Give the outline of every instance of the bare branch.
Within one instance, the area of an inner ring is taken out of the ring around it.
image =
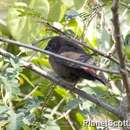
[[[126,8],[130,9],[130,4],[126,4],[126,3],[122,1],[118,2],[120,3],[120,5],[124,6]]]
[[[82,63],[82,62],[71,59],[57,54],[50,52],[46,50],[41,49],[34,46],[25,44],[21,42],[12,40],[6,38],[0,37],[0,41],[6,42],[10,44],[12,44],[26,48],[34,50],[45,54],[50,55],[54,57],[59,58],[66,61],[77,64],[83,66],[95,69],[96,70],[102,71],[107,73],[118,74],[119,74],[119,71],[111,70],[103,68],[102,68],[92,65],[86,63]]]
[[[57,76],[51,75],[53,74],[48,71],[43,69],[43,68],[41,69],[35,65],[29,63],[21,59],[19,59],[21,64],[26,68],[27,68],[44,77],[52,81],[66,89],[72,91],[74,93],[75,93],[81,97],[90,101],[104,108],[110,112],[111,112],[117,116],[117,117],[122,118],[123,116],[123,115],[120,110],[120,108],[115,108],[112,106],[104,102],[103,100],[99,99],[95,96],[89,94],[75,87],[71,84],[67,82],[66,82],[59,77]],[[7,52],[4,50],[0,48],[0,55],[1,55],[7,58],[14,58],[12,59],[19,58],[15,56],[8,52]]]
[[[32,43],[33,46],[37,46],[35,45],[39,43],[42,41],[47,40],[51,38],[53,38],[49,36],[47,37],[43,37],[39,39],[38,39],[33,42]]]
[[[120,71],[123,81],[124,85],[126,89],[127,97],[129,104],[130,107],[130,86],[128,78],[128,73],[127,68],[125,64],[125,60],[124,57],[126,56],[124,56],[122,47],[123,43],[122,44],[121,37],[120,26],[119,21],[118,8],[119,0],[113,0],[112,6],[112,10],[113,18],[112,20],[114,28],[114,36],[116,44],[116,48],[120,64]]]

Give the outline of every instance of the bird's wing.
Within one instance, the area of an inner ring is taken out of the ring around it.
[[[79,53],[71,51],[67,51],[69,52],[64,52],[60,53],[60,55],[71,59],[85,63],[87,63],[91,65],[92,64],[94,64],[93,59],[92,61],[91,55],[89,55],[85,53]],[[81,68],[87,71],[88,71],[89,68],[81,66],[82,65],[76,65],[75,63],[71,63],[67,61],[61,59],[57,59],[57,62],[61,63],[66,66],[68,66],[74,68],[80,69]]]
[[[80,53],[72,51],[66,51],[68,52],[63,52],[59,55],[61,55],[68,58],[79,61],[84,62],[88,61],[91,57],[91,56],[84,53]]]
[[[88,67],[80,66],[82,65],[77,65],[74,63],[69,62],[58,58],[56,58],[55,60],[57,63],[58,61],[60,65],[61,64],[65,66],[77,69],[77,72],[80,72],[78,73],[84,77],[84,78],[88,79],[90,78],[94,80],[96,79],[98,80],[104,84],[107,82],[102,78],[101,77],[96,75],[96,70]],[[80,53],[68,51],[69,52],[66,52],[60,53],[60,55],[71,59],[85,63],[87,63],[91,65],[95,64],[92,58],[90,57],[92,56],[85,53]],[[79,70],[81,71],[78,71]]]

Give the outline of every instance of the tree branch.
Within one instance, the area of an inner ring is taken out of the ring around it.
[[[75,93],[81,97],[86,99],[104,108],[110,112],[111,112],[121,119],[123,116],[123,115],[120,110],[120,108],[115,108],[112,106],[104,102],[103,100],[99,99],[95,96],[89,94],[75,87],[71,84],[67,82],[66,82],[59,77],[57,76],[51,75],[53,74],[48,71],[43,69],[41,69],[35,65],[29,63],[21,59],[19,59],[20,62],[24,67],[29,69],[42,76],[52,81],[66,89],[72,91],[74,93]],[[7,52],[4,50],[0,48],[0,55],[1,55],[7,58],[13,58],[13,59],[17,58],[17,59],[19,58],[15,56],[8,52]]]
[[[114,28],[114,36],[116,44],[118,59],[119,57],[120,67],[120,71],[123,81],[123,83],[126,89],[127,97],[129,105],[130,107],[130,86],[128,78],[128,73],[125,63],[125,58],[124,60],[125,55],[124,57],[122,46],[123,44],[121,40],[120,26],[119,21],[118,8],[119,0],[113,0],[112,7],[112,12],[113,16],[112,20]]]
[[[39,52],[42,53],[52,56],[54,56],[55,57],[66,61],[69,62],[79,65],[84,66],[89,68],[93,68],[93,69],[101,71],[108,73],[117,74],[119,74],[119,71],[111,70],[103,68],[102,68],[92,65],[86,63],[82,63],[82,62],[71,59],[57,54],[50,52],[46,50],[41,49],[34,46],[25,44],[21,42],[12,40],[5,38],[4,38],[0,36],[0,41],[6,42],[10,44],[12,44],[26,48],[34,50]]]

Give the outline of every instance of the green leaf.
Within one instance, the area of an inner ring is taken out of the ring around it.
[[[4,73],[1,73],[0,76],[0,83],[2,84],[5,91],[4,97],[3,97],[5,101],[11,100],[16,98],[19,92],[20,92],[18,79],[19,75],[20,70],[21,72],[20,63],[17,61],[12,60],[14,59],[10,59],[9,61],[12,66],[11,67],[7,67],[4,71]]]
[[[30,77],[28,77],[24,74],[21,73],[20,76],[27,81],[28,85],[29,83],[34,89],[35,86],[31,80],[28,78]]]
[[[99,35],[101,34],[101,36],[100,40],[97,40],[97,42],[101,48],[105,49],[103,50],[108,50],[110,47],[111,37],[107,30],[104,28],[103,28],[101,32],[97,32]],[[100,34],[99,34],[99,33],[100,33]]]
[[[0,106],[0,114],[5,113],[9,108],[6,106]]]
[[[83,125],[83,121],[85,120],[84,116],[79,112],[76,112],[76,116],[75,114],[77,121],[81,124],[79,125]]]
[[[86,100],[87,101],[83,101],[82,105],[82,109],[90,113],[93,111],[90,111],[96,107],[96,105],[95,104],[91,102]]]
[[[64,109],[64,111],[70,110],[76,108],[81,102],[81,100],[76,98],[68,102]]]
[[[56,93],[63,97],[66,97],[68,93],[65,89],[60,87],[56,87],[55,92],[56,90]]]
[[[32,130],[29,126],[23,125],[23,130]]]
[[[74,4],[76,9],[80,9],[83,5],[85,1],[88,1],[86,0],[74,0]]]
[[[74,5],[74,1],[72,0],[62,0],[62,1],[67,8],[69,8],[73,6]]]
[[[41,24],[38,24],[38,20],[37,15],[35,18],[35,14],[33,17],[33,10],[34,8],[34,12],[38,12],[43,16],[41,17],[47,18],[49,10],[49,5],[47,1],[48,0],[31,0],[29,7],[27,4],[23,2],[15,2],[13,7],[11,7],[8,11],[7,22],[9,30],[14,39],[29,43],[29,42],[34,41],[34,39],[38,38],[40,37],[40,33],[42,29],[41,26]],[[32,15],[30,14],[31,16],[26,15],[26,11],[27,13],[28,11],[29,10],[31,14],[31,10],[32,11]],[[21,12],[25,13],[21,15],[23,15],[24,16],[20,16],[21,14]]]
[[[13,68],[8,68],[7,71],[8,72],[4,74],[6,75],[0,75],[0,80],[3,85],[4,85],[4,89],[6,90],[6,96],[4,97],[8,98],[12,98],[16,96],[19,92],[19,85],[18,81],[15,76],[15,74],[13,74],[14,70]]]
[[[10,33],[5,22],[6,21],[4,21],[0,19],[0,32],[5,35],[8,36],[10,36]]]
[[[101,83],[97,84],[95,84],[89,83],[91,84],[87,83],[89,84],[85,86],[81,85],[82,86],[83,86],[82,90],[90,94],[95,95],[100,97],[103,96],[103,97],[107,95],[109,92],[108,93],[108,88],[106,86],[99,84]]]
[[[49,5],[48,0],[31,0],[29,7],[36,10],[37,11],[41,14],[42,14],[42,18],[43,16],[46,20],[49,12]]]
[[[68,29],[72,30],[77,36],[81,37],[83,33],[83,25],[84,27],[83,23],[80,18],[74,18],[70,20],[68,24]]]
[[[124,44],[127,45],[129,45],[130,47],[130,34],[127,34],[125,38]]]
[[[11,110],[9,120],[9,124],[7,126],[6,130],[20,130],[22,126],[22,119],[24,115],[25,114],[21,113],[17,114],[12,111]]]
[[[9,80],[1,76],[0,75],[0,79],[4,85],[4,87],[6,91],[5,96],[4,97],[6,102],[8,99],[15,99],[18,93],[20,92],[18,80],[14,78]]]
[[[91,46],[95,47],[95,46],[97,42],[97,35],[96,24],[96,20],[94,17],[93,21],[91,21],[88,27],[85,35],[85,39],[86,39],[90,42],[88,42]]]
[[[53,21],[60,21],[64,16],[65,11],[65,7],[63,3],[59,0],[52,0],[48,1],[50,2],[50,9],[48,17],[48,20]]]
[[[47,126],[43,126],[44,130],[60,130],[60,128],[54,121],[50,121],[45,125]],[[45,128],[44,129],[44,127],[45,127]]]
[[[4,61],[0,61],[0,70],[1,70],[4,64]]]
[[[126,55],[127,55],[127,58],[130,59],[130,45],[126,45],[128,46],[125,46],[124,50]]]
[[[128,59],[130,59],[130,34],[128,33],[125,38],[124,43],[124,51]]]
[[[38,64],[42,66],[43,64],[45,67],[49,67],[50,66],[48,62],[48,58],[47,60],[44,56],[39,56],[41,57],[34,57],[32,60],[33,63]]]

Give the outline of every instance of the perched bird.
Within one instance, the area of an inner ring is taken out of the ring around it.
[[[96,80],[100,81],[101,83],[105,84],[105,82],[100,76],[96,75],[96,71],[93,69],[86,67],[80,66],[82,65],[77,65],[73,63],[68,62],[62,59],[57,58],[52,56],[49,56],[49,63],[51,64],[52,68],[56,73],[58,75],[66,81],[76,84],[80,79]],[[60,55],[71,59],[85,63],[92,64],[94,64],[93,60],[91,55],[86,53],[81,46],[66,39],[62,36],[56,36],[52,38],[51,39],[48,43],[47,47],[44,49],[49,51]]]

